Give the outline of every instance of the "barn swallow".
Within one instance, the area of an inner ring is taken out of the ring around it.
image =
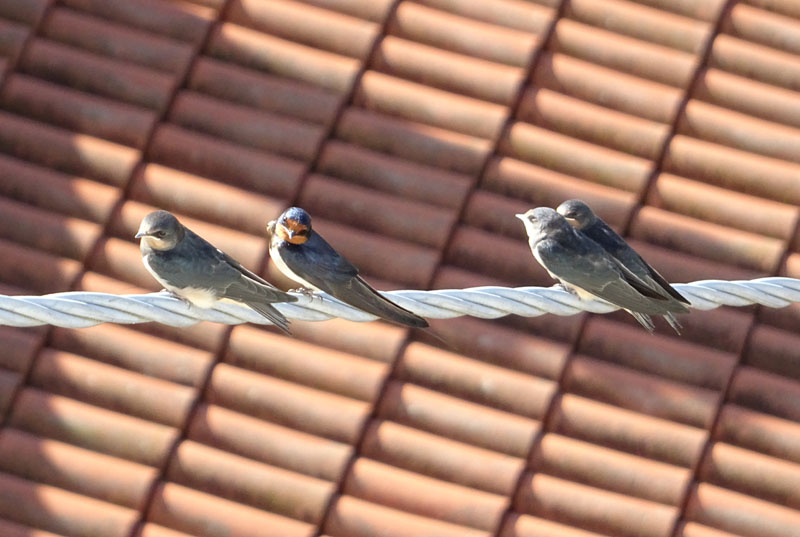
[[[609,226],[602,219],[597,216],[587,204],[580,200],[569,200],[562,203],[557,210],[569,223],[581,233],[599,244],[609,254],[636,276],[653,291],[661,295],[668,310],[664,316],[672,328],[680,335],[681,326],[673,313],[688,313],[690,302],[676,290]]]
[[[272,221],[266,226],[270,242],[270,257],[283,274],[308,289],[323,291],[347,304],[391,322],[412,327],[424,328],[429,326],[425,319],[397,305],[381,295],[359,276],[359,270],[342,256],[319,234],[312,229],[310,216],[303,208],[291,207],[282,213],[276,221]]]
[[[244,267],[238,262],[184,226],[169,212],[161,210],[149,214],[143,219],[135,237],[140,239],[140,249],[144,266],[164,288],[180,298],[202,308],[212,308],[218,299],[228,299],[244,303],[268,319],[288,335],[288,320],[270,304],[272,303],[295,302],[297,298],[281,291]]]
[[[551,208],[539,207],[515,216],[523,222],[529,238],[529,244],[536,260],[547,270],[551,277],[560,281],[565,288],[586,300],[598,297],[627,311],[651,333],[654,327],[649,315],[656,314],[663,315],[667,313],[662,296],[651,289],[594,241],[582,235],[571,226],[564,217]]]

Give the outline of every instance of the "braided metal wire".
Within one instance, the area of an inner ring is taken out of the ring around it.
[[[197,308],[164,292],[138,295],[117,295],[89,292],[66,292],[40,296],[0,296],[0,325],[23,327],[49,324],[69,328],[82,328],[108,322],[122,324],[157,322],[173,326],[187,326],[203,321],[231,324],[251,323],[270,324],[267,319],[244,305],[220,300],[214,309]],[[425,291],[413,290],[390,291],[383,294],[403,307],[426,318],[439,319],[467,316],[491,319],[511,314],[530,317],[546,314],[572,315],[585,311],[604,314],[618,308],[601,300],[585,301],[559,287],[527,287],[513,288],[485,286],[472,288]],[[778,309],[800,301],[800,280],[782,277],[770,277],[747,281],[706,280],[672,285],[690,301],[693,309],[708,310],[723,306],[743,306],[756,304]],[[297,303],[275,305],[289,319],[313,321],[341,318],[359,322],[375,320],[375,316],[353,308],[327,295],[321,293],[312,295],[297,294]]]

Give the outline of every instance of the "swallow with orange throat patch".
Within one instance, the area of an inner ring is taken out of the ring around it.
[[[266,229],[270,240],[270,255],[277,268],[286,276],[308,289],[322,291],[338,299],[347,304],[391,322],[402,325],[421,328],[429,327],[426,320],[387,299],[372,287],[360,276],[357,268],[341,255],[320,235],[313,230],[310,216],[303,208],[291,207],[282,213],[277,220],[269,222]]]

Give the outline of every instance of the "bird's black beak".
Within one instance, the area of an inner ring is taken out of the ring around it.
[[[146,231],[139,230],[135,236],[136,239],[138,239],[142,237],[150,236],[150,233]]]
[[[288,228],[286,229],[289,239],[292,239],[297,233],[293,230]]]

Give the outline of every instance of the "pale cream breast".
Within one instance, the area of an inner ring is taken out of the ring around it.
[[[273,243],[270,246],[269,254],[272,261],[280,271],[282,274],[298,283],[302,286],[308,289],[319,291],[322,291],[299,276],[291,270],[281,257],[278,251],[277,245]]]
[[[143,256],[142,260],[145,267],[159,284],[166,289],[187,300],[198,307],[207,309],[214,307],[217,300],[216,294],[213,290],[205,288],[197,288],[189,287],[181,289],[175,287],[171,285],[164,280],[153,270],[148,261],[147,256]]]

